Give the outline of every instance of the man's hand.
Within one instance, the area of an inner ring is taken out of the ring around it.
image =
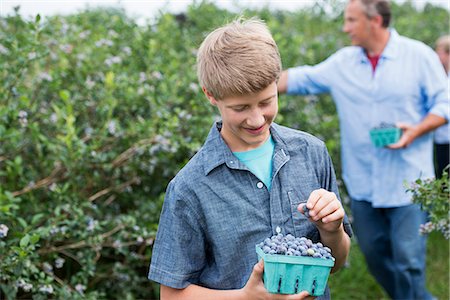
[[[387,146],[388,148],[393,149],[407,148],[415,139],[439,127],[448,122],[446,119],[440,116],[436,115],[430,112],[423,120],[423,121],[416,125],[412,125],[405,123],[400,122],[395,125],[403,130],[402,135],[398,142]]]
[[[417,129],[416,127],[409,124],[403,123],[398,123],[395,125],[399,128],[403,130],[402,134],[400,138],[396,143],[388,145],[387,147],[391,149],[398,149],[405,148],[411,144],[418,135]]]
[[[289,295],[281,294],[272,294],[267,291],[264,286],[262,279],[264,268],[264,263],[261,259],[254,267],[249,279],[244,287],[241,291],[245,299],[249,299],[279,300],[311,300],[316,298],[312,296],[309,296],[308,292],[304,291],[298,294]]]

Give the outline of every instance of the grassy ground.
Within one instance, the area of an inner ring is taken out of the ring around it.
[[[357,245],[354,243],[351,250],[349,262],[349,266],[330,276],[329,283],[332,295],[332,299],[336,300],[345,299],[388,299],[388,297],[370,274],[367,269],[364,258]],[[427,262],[427,287],[432,294],[439,299],[445,300],[450,299],[449,290],[449,241],[444,239],[440,233],[432,233],[429,237],[428,243]]]

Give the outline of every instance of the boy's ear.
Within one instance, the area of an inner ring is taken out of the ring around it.
[[[215,106],[217,103],[217,101],[211,93],[204,87],[202,87],[202,89],[204,93],[208,99],[211,104]]]

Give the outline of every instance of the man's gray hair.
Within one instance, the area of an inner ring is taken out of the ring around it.
[[[375,15],[379,15],[381,16],[383,21],[382,26],[386,28],[389,26],[391,18],[391,14],[390,1],[388,0],[359,0],[362,5],[364,11],[366,15],[370,18],[377,16]]]

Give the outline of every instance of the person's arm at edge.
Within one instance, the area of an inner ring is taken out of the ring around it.
[[[161,300],[184,299],[210,299],[221,300],[234,299],[238,300],[241,299],[245,299],[241,290],[216,290],[210,289],[193,284],[191,284],[183,289],[177,289],[162,285],[160,291]]]
[[[281,94],[283,94],[287,92],[288,76],[288,72],[287,70],[283,70],[281,74],[279,79],[277,83],[278,91]]]
[[[203,299],[226,300],[232,299],[234,300],[265,299],[270,295],[265,288],[262,279],[264,268],[264,263],[262,259],[256,264],[254,265],[253,270],[245,286],[241,289],[227,290],[216,290],[207,288],[192,284],[183,289],[175,289],[161,284],[161,300],[177,300],[182,299],[187,300],[194,299],[192,300]],[[309,296],[308,292],[302,291],[301,293],[289,295],[272,295],[273,298],[287,300],[311,300],[316,297]]]
[[[410,145],[414,140],[422,135],[427,133],[433,130],[446,123],[447,121],[445,118],[432,113],[429,113],[423,120],[422,122],[416,125],[411,125],[403,123],[398,123],[396,127],[403,129],[403,133],[400,139],[397,143],[392,144],[387,147],[394,149],[404,148]]]

